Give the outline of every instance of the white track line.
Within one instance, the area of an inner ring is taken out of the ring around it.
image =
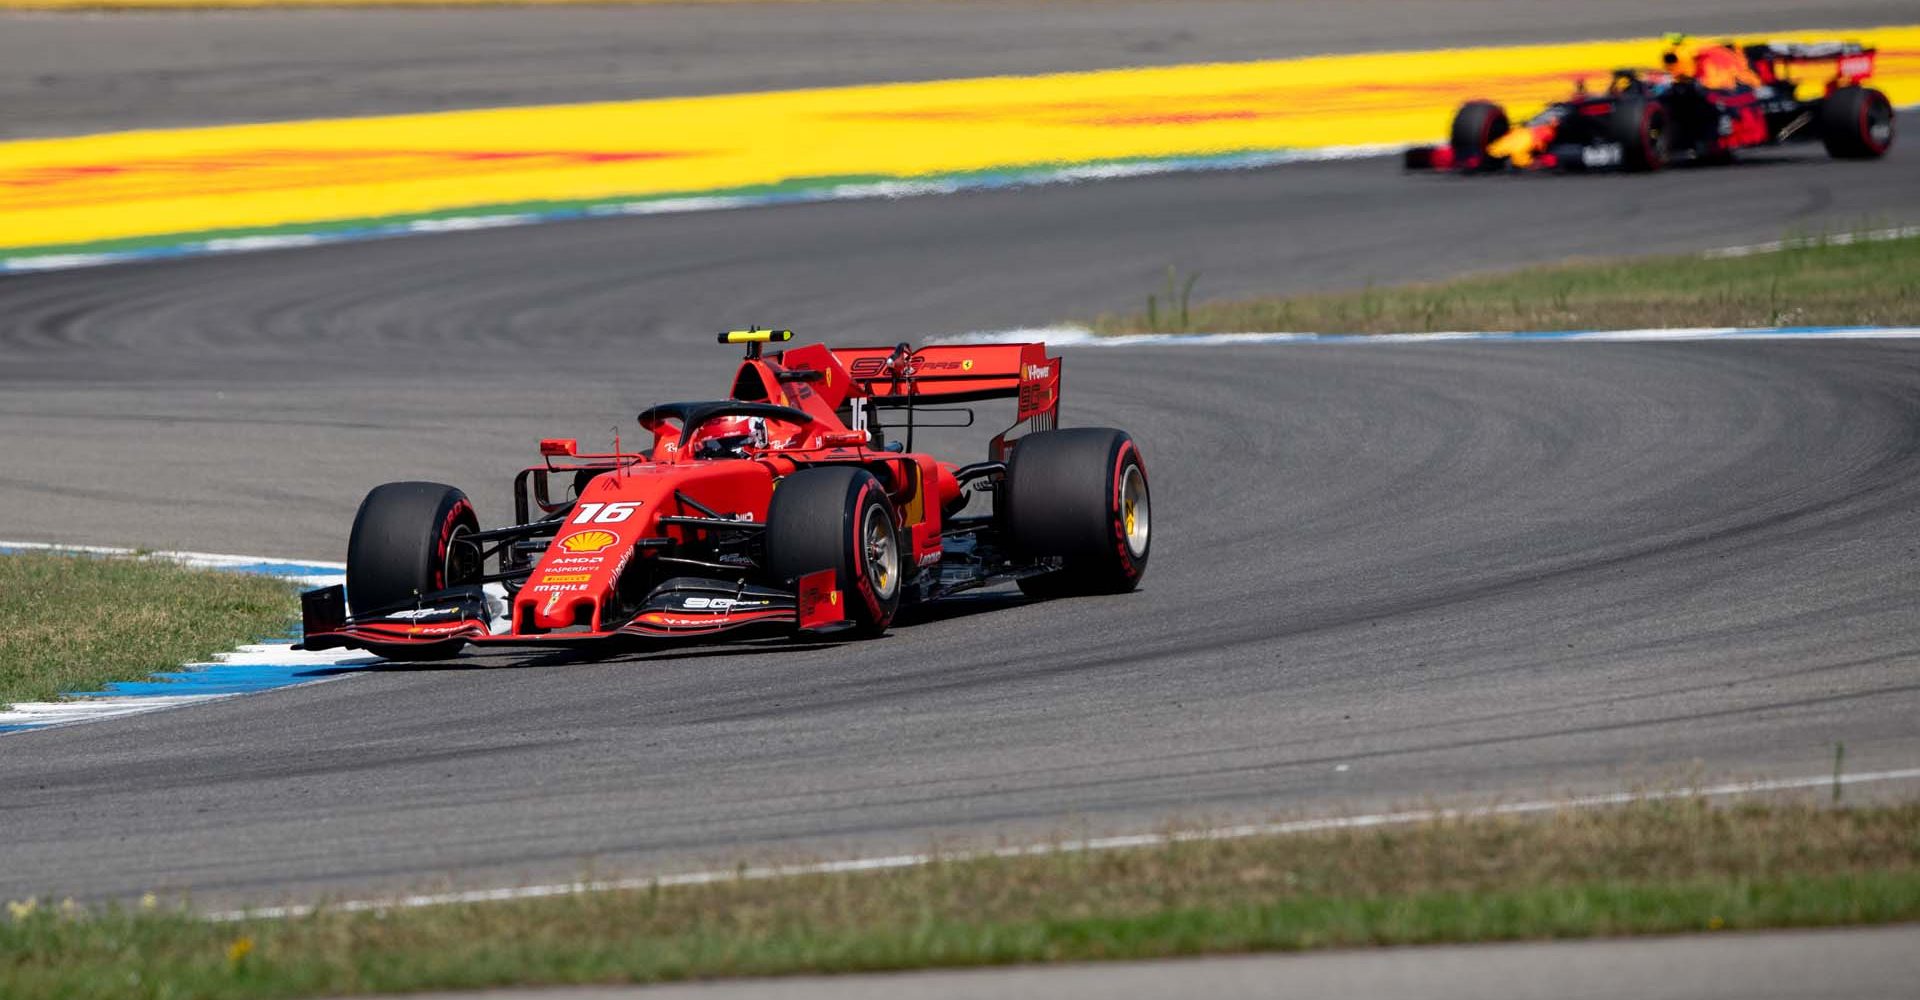
[[[1845,775],[1734,782],[1683,790],[1611,793],[1552,800],[1537,800],[1466,809],[1423,809],[1345,817],[1331,817],[1231,826],[1182,832],[1136,834],[947,854],[916,853],[787,865],[762,866],[628,878],[410,895],[383,900],[369,899],[212,912],[204,916],[211,921],[296,918],[319,912],[379,912],[454,904],[523,900],[588,893],[911,868],[942,861],[1041,856],[1075,852],[1164,846],[1177,843],[1213,841],[1414,824],[1436,821],[1533,814],[1677,799],[1732,796],[1892,781],[1920,780],[1920,767]]]
[[[1251,332],[1195,334],[1174,333],[1101,335],[1082,327],[1064,325],[1058,326],[969,333],[929,340],[929,344],[990,344],[1014,341],[1045,341],[1049,347],[1093,347],[1112,348],[1154,346],[1203,347],[1243,347],[1251,345],[1301,344],[1385,345],[1472,342],[1522,343],[1547,342],[1609,342],[1884,340],[1920,339],[1920,327],[1660,328],[1654,329],[1560,331],[1472,331],[1375,334],[1332,334],[1293,332]]]
[[[0,540],[0,550],[15,549],[125,556],[143,553],[147,556],[220,567],[261,563],[291,563],[308,566],[333,568],[344,572],[346,564],[338,562],[265,556],[212,553],[180,550],[145,550],[125,547],[5,540]]]
[[[287,566],[314,571],[310,573],[275,574],[311,587],[340,582],[335,578],[345,575],[345,563],[331,561],[171,550],[150,551],[123,547],[0,540],[0,554],[10,550],[22,550],[114,556],[138,556],[176,562],[195,568],[234,569],[257,566]],[[326,584],[313,584],[306,581],[323,578]]]
[[[1727,247],[1705,251],[1703,257],[1710,259],[1735,258],[1777,252],[1789,249],[1801,249],[1832,245],[1844,245],[1860,242],[1879,242],[1920,236],[1920,226],[1904,226],[1856,233],[1847,232],[1824,235],[1812,235],[1748,245]]]
[[[183,664],[173,670],[156,671],[155,675],[191,673],[194,680],[177,679],[173,682],[183,691],[192,691],[196,680],[208,685],[230,680],[238,673],[249,674],[280,668],[273,684],[239,690],[221,690],[214,693],[158,694],[75,693],[68,700],[48,702],[16,702],[0,710],[0,727],[8,727],[8,735],[147,713],[243,696],[261,691],[314,684],[336,679],[346,673],[322,673],[334,668],[360,667],[379,662],[379,656],[355,650],[295,651],[290,644],[245,644],[229,652],[215,653],[210,661]],[[151,680],[131,682],[148,686],[158,682]],[[293,677],[297,671],[318,675]]]

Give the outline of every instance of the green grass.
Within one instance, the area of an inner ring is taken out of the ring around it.
[[[1009,859],[957,860],[917,868],[369,913],[322,913],[297,919],[210,923],[180,912],[22,906],[0,928],[0,990],[14,1000],[191,997],[286,997],[533,984],[631,982],[1341,947],[1867,924],[1920,919],[1920,805],[1825,809],[1803,806],[1715,808],[1679,799],[1607,811],[1570,811],[1550,817],[1459,820],[1414,826]]]
[[[1920,325],[1920,237],[1835,244],[1819,241],[1782,251],[1728,259],[1670,256],[1560,264],[1434,283],[1187,305],[1171,272],[1140,313],[1100,316],[1089,325],[1104,334],[1167,332],[1293,332],[1352,333],[1561,330],[1820,325]]]
[[[107,681],[140,679],[265,636],[284,634],[295,621],[294,587],[268,577],[194,569],[159,560],[29,553],[0,555],[0,704],[50,699],[64,692],[96,690]]]

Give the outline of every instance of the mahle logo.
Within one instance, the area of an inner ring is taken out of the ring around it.
[[[620,540],[613,532],[602,530],[589,530],[574,533],[561,539],[558,544],[562,551],[573,554],[588,554],[600,552],[616,544]]]

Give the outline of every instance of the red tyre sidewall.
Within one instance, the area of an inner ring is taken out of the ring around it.
[[[877,489],[877,482],[870,477],[863,480],[853,499],[851,524],[849,528],[852,555],[851,568],[852,580],[843,582],[843,589],[857,595],[875,628],[883,628],[889,624],[892,616],[874,589],[867,571],[863,530],[869,498]],[[885,504],[885,499],[883,494],[879,502]]]
[[[1109,497],[1109,522],[1119,566],[1124,579],[1130,583],[1138,580],[1144,570],[1144,560],[1151,555],[1151,540],[1149,537],[1146,551],[1139,559],[1135,558],[1128,543],[1123,504],[1124,473],[1129,461],[1138,468],[1142,481],[1151,489],[1144,462],[1139,450],[1130,438],[1123,438],[1116,452],[1110,472]]]
[[[432,568],[432,578],[435,590],[444,589],[449,585],[446,574],[449,551],[455,528],[464,520],[471,525],[477,525],[477,515],[469,500],[462,498],[448,508],[440,524],[434,550],[435,564]]]
[[[1490,114],[1485,117],[1477,144],[1479,156],[1485,157],[1492,141],[1494,140],[1493,132],[1496,119],[1495,115]]]
[[[1665,166],[1665,159],[1653,138],[1652,123],[1656,114],[1665,116],[1657,103],[1649,102],[1644,107],[1639,131],[1648,170],[1658,170]]]
[[[1859,128],[1863,144],[1877,156],[1885,154],[1890,147],[1892,136],[1890,132],[1887,143],[1878,142],[1872,135],[1871,124],[1873,111],[1883,105],[1887,106],[1891,127],[1892,111],[1888,99],[1879,91],[1866,91],[1860,104]]]
[[[1506,127],[1501,129],[1501,137],[1510,129],[1504,110],[1496,107],[1486,115],[1482,125],[1475,153],[1478,169],[1489,171],[1498,168],[1489,152],[1490,145],[1497,137],[1494,133],[1496,123]]]

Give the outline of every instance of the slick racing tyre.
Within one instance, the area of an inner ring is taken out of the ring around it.
[[[1831,157],[1846,159],[1870,159],[1882,157],[1891,147],[1894,137],[1894,111],[1886,95],[1877,89],[1856,86],[1835,88],[1823,101],[1820,118],[1820,136]]]
[[[1510,123],[1502,106],[1486,101],[1473,101],[1465,104],[1456,113],[1451,130],[1451,146],[1454,164],[1461,166],[1471,163],[1476,165],[1469,169],[1485,171],[1497,170],[1503,165],[1503,161],[1487,156],[1488,145],[1510,132]]]
[[[1150,553],[1151,508],[1147,476],[1140,450],[1126,432],[1108,428],[1078,428],[1030,434],[1017,442],[1008,465],[1004,517],[1016,549],[1027,556],[1062,559],[1059,571],[1020,580],[1021,590],[1035,596],[1124,593],[1135,589],[1145,571]]]
[[[770,501],[765,536],[768,572],[775,580],[788,581],[825,569],[833,569],[846,616],[861,635],[876,635],[886,630],[898,608],[904,583],[905,556],[889,502],[878,480],[866,470],[847,467],[804,468],[780,481]]]
[[[412,602],[417,595],[478,582],[483,571],[479,548],[460,539],[479,530],[474,507],[460,490],[443,484],[424,482],[401,482],[382,485],[371,491],[362,502],[351,529],[346,572],[347,596],[356,615]]]
[[[1671,154],[1671,134],[1669,116],[1665,107],[1657,102],[1638,98],[1623,98],[1615,105],[1609,120],[1609,137],[1621,147],[1621,167],[1631,172],[1644,172],[1662,169],[1668,164]]]

